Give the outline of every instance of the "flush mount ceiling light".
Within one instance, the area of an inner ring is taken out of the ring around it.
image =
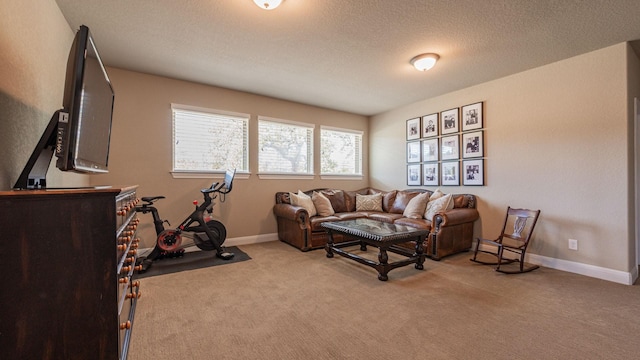
[[[410,62],[417,70],[422,71],[426,71],[432,68],[436,63],[439,58],[439,55],[432,53],[424,53],[426,54],[421,54],[412,58]]]
[[[281,4],[283,0],[253,0],[256,5],[263,9],[268,10],[272,10],[276,8]]]

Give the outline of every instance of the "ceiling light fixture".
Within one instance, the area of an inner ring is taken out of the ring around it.
[[[253,0],[256,5],[263,9],[268,10],[272,10],[276,8],[281,4],[283,0]]]
[[[426,71],[432,68],[436,63],[439,58],[439,55],[432,53],[424,53],[426,54],[421,54],[412,58],[410,62],[417,70],[422,71]]]

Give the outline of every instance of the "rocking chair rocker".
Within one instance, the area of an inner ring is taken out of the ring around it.
[[[535,226],[541,210],[516,209],[508,207],[504,224],[500,235],[497,239],[493,240],[478,238],[476,244],[473,257],[471,261],[487,265],[497,265],[495,270],[502,273],[511,274],[529,272],[540,267],[536,265],[532,265],[525,268],[525,255]],[[496,257],[497,261],[490,262],[478,259],[478,253],[486,253]],[[509,264],[515,262],[519,262],[519,270],[514,270],[501,268],[502,265]],[[503,255],[505,250],[520,256],[516,258],[505,258]],[[480,244],[485,245],[490,245],[490,249],[485,246],[480,250]],[[507,233],[511,228],[513,232]]]

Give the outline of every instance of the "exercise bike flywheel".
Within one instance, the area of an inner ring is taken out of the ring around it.
[[[168,229],[160,233],[157,238],[157,243],[158,247],[165,251],[171,252],[179,249],[182,243],[182,237],[178,231],[172,229]]]

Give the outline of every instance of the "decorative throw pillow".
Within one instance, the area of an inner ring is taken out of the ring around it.
[[[348,211],[345,200],[345,196],[344,191],[340,190],[330,189],[320,191],[328,198],[331,203],[333,210],[337,213],[347,212]]]
[[[334,214],[335,212],[333,208],[329,199],[321,193],[314,191],[311,197],[312,200],[318,215],[323,216],[329,216]]]
[[[311,197],[307,195],[299,189],[298,194],[293,193],[289,193],[290,197],[290,201],[292,205],[296,206],[300,206],[306,209],[310,216],[316,216],[317,212]]]
[[[454,197],[453,196],[454,208],[464,208],[468,207],[469,200],[468,200],[467,196],[461,194]]]
[[[432,201],[442,197],[445,195],[439,188],[435,190],[431,196],[430,195],[429,201]]]
[[[398,214],[403,214],[410,200],[420,194],[419,192],[408,190],[401,190],[397,192],[395,198],[392,205],[389,209],[389,213]]]
[[[415,219],[421,219],[424,215],[429,197],[428,199],[429,194],[425,192],[418,195],[411,199],[407,205],[403,213],[403,216],[408,218]]]
[[[433,201],[430,200],[427,205],[426,210],[424,214],[424,218],[430,221],[432,221],[435,214],[439,212],[453,209],[454,203],[453,204],[452,194],[447,194]]]
[[[356,194],[356,211],[375,211],[382,212],[382,193],[370,195],[364,195]]]

